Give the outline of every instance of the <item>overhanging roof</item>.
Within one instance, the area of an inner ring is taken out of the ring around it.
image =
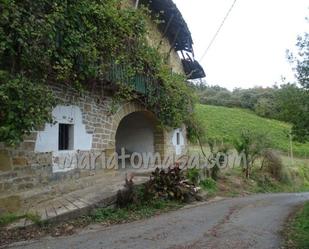
[[[184,50],[193,53],[193,46],[192,48],[193,42],[192,37],[188,27],[181,13],[175,4],[172,0],[143,0],[142,3],[148,5],[151,10],[152,10],[154,14],[159,15],[160,19],[164,20],[164,23],[160,25],[161,30],[166,30],[166,35],[177,51]]]
[[[175,49],[177,51],[181,51],[182,57],[183,55],[182,62],[185,73],[188,79],[195,79],[202,78],[206,76],[202,66],[195,60],[194,56],[193,45],[193,41],[190,30],[181,13],[177,7],[173,0],[141,0],[142,3],[147,5],[152,12],[157,16],[158,15],[160,20],[165,20],[159,27],[163,33],[169,40],[171,44]],[[192,56],[187,53],[186,57],[183,52],[184,51],[190,52]]]

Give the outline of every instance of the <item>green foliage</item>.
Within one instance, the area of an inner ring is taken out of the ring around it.
[[[280,90],[276,94],[276,102],[278,107],[280,107],[280,112],[278,112],[277,117],[279,119],[293,124],[292,130],[295,137],[298,141],[304,142],[309,140],[309,90],[305,90],[296,86],[295,84],[285,84],[287,85],[282,85]]]
[[[291,129],[291,125],[280,121],[267,119],[260,117],[249,111],[241,109],[201,105],[196,105],[196,114],[200,122],[206,131],[205,136],[218,142],[224,141],[228,143],[233,143],[234,140],[238,138],[242,129],[252,130],[258,133],[263,133],[267,132],[267,135],[272,143],[272,148],[287,152],[289,151],[289,134]],[[302,144],[297,142],[293,142],[293,150],[295,155],[304,156],[309,154],[309,143]]]
[[[297,183],[301,191],[308,192],[309,190],[309,170],[308,163],[305,162],[305,163],[297,165],[297,167],[293,168],[292,168],[290,176],[294,183]]]
[[[284,181],[288,182],[289,181],[288,177],[286,177],[284,166],[282,160],[278,154],[272,150],[265,150],[263,153],[262,157],[263,157],[262,163],[262,167],[261,168],[267,172],[275,179],[279,181]]]
[[[195,168],[191,168],[187,170],[187,177],[190,181],[191,182],[196,185],[198,185],[200,180],[200,169]]]
[[[185,83],[186,81],[184,75],[177,74],[175,73],[171,73],[167,65],[161,65],[158,71],[157,77],[161,80],[161,84],[159,90],[159,95],[152,95],[148,96],[148,100],[146,104],[149,108],[155,112],[164,125],[172,127],[178,127],[188,119],[193,110],[195,101],[193,92],[191,88]]]
[[[309,202],[307,201],[304,205],[302,209],[297,213],[295,217],[288,226],[286,233],[286,244],[287,248],[304,249],[305,249],[309,248]]]
[[[100,222],[108,220],[114,221],[115,222],[120,221],[126,219],[128,219],[128,214],[127,210],[119,208],[116,209],[112,208],[103,208],[99,209],[96,209],[91,215],[92,220],[97,221],[95,222]]]
[[[199,185],[206,191],[210,192],[211,193],[215,193],[217,190],[217,182],[211,178],[206,178],[202,180],[201,180]]]
[[[302,36],[298,36],[296,45],[298,48],[298,52],[296,56],[290,53],[288,57],[292,63],[294,63],[295,68],[296,72],[296,76],[299,82],[305,89],[309,89],[309,33],[306,33]]]
[[[242,161],[241,161],[246,177],[249,178],[250,173],[255,160],[260,157],[261,157],[264,151],[269,148],[270,144],[269,140],[266,134],[264,133],[259,133],[253,132],[249,130],[242,130],[240,134],[239,138],[234,140],[234,146],[238,153],[243,153],[244,157]]]
[[[142,203],[135,205],[131,205],[126,208],[99,208],[94,210],[90,216],[91,220],[96,222],[115,223],[121,223],[126,221],[130,221],[137,220],[150,217],[160,212],[172,210],[182,207],[181,203],[173,201],[153,200],[146,203]]]
[[[185,123],[186,123],[187,131],[187,136],[190,142],[193,143],[201,143],[199,144],[207,143],[207,138],[206,136],[207,132],[206,127],[203,123],[203,121],[200,117],[196,111],[194,113],[189,116],[188,117]]]
[[[181,169],[177,166],[169,167],[167,170],[163,169],[156,168],[152,173],[149,180],[141,186],[135,186],[133,180],[133,175],[126,178],[124,188],[118,191],[117,195],[116,206],[119,208],[127,208],[133,205],[140,205],[147,202],[155,200],[174,200],[183,202],[187,202],[191,201],[196,198],[197,191],[196,191],[194,183],[198,180],[196,175],[199,171],[196,169],[190,170],[191,174],[185,173],[183,169]],[[190,174],[191,179],[187,178]]]
[[[309,33],[305,33],[303,36],[299,36],[297,40],[296,46],[298,47],[298,52],[296,56],[291,53],[288,54],[288,59],[293,63],[297,78],[299,84],[303,87],[298,91],[300,91],[299,98],[295,99],[288,98],[285,103],[292,101],[294,106],[296,106],[296,109],[288,109],[290,117],[289,121],[293,124],[293,133],[297,140],[304,142],[309,140]]]
[[[288,84],[283,84],[279,87],[276,86],[267,88],[257,87],[250,89],[234,89],[233,92],[218,86],[213,86],[201,85],[193,86],[199,96],[201,103],[218,106],[235,107],[245,108],[253,111],[259,116],[288,122],[294,124],[292,129],[295,139],[301,142],[305,142],[309,137],[309,129],[308,131],[309,123],[309,91],[294,84]]]
[[[18,76],[11,78],[6,74],[0,72],[0,104],[1,108],[0,113],[0,141],[3,141],[10,145],[16,145],[23,139],[24,134],[28,134],[39,127],[47,121],[52,121],[51,112],[52,107],[54,104],[54,99],[52,93],[46,88],[40,84],[33,83],[22,76]]]
[[[22,218],[21,216],[11,213],[7,213],[9,214],[1,215],[0,218],[0,227],[14,222]]]
[[[258,174],[251,177],[255,180],[257,185],[255,186],[254,191],[254,192],[259,193],[270,193],[281,192],[285,190],[285,186],[282,185],[277,181],[270,176],[266,174]]]
[[[273,98],[270,98],[262,97],[258,99],[257,102],[254,107],[254,112],[258,115],[262,117],[274,117],[275,114],[276,116],[276,104]]]
[[[0,139],[13,145],[22,139],[23,134],[45,121],[50,121],[50,117],[38,109],[48,110],[50,98],[49,94],[46,103],[40,102],[47,94],[43,86],[34,87],[39,82],[43,85],[53,82],[72,84],[79,89],[90,85],[105,84],[114,65],[122,66],[122,73],[125,77],[124,82],[114,82],[118,87],[110,112],[115,112],[118,104],[125,100],[137,99],[142,102],[157,115],[163,125],[175,127],[185,122],[192,111],[194,98],[192,92],[186,84],[186,80],[182,75],[171,73],[170,69],[158,51],[147,44],[147,21],[150,17],[150,12],[147,8],[141,7],[136,10],[125,1],[111,0],[49,1],[45,0],[29,1],[0,0],[0,70],[7,72],[12,80],[21,82],[15,89],[26,90],[24,102],[20,99],[18,107],[22,104],[28,116],[15,115],[8,108],[1,111],[1,118],[5,117],[12,124],[21,122],[23,124],[4,126]],[[133,89],[126,85],[132,77],[141,74],[150,77],[155,82],[146,96],[142,97],[134,93]],[[2,102],[5,97],[8,104],[16,101],[12,96],[1,93]],[[14,83],[0,82],[7,89]],[[32,120],[29,114],[36,112],[37,116]],[[32,109],[37,103],[41,103],[40,108]],[[32,90],[32,99],[28,94]],[[37,95],[39,89],[43,92]]]
[[[264,117],[272,117],[275,115],[277,110],[274,101],[274,95],[278,89],[275,87],[271,88],[267,88],[257,87],[249,89],[243,89],[237,88],[230,92],[228,89],[218,86],[197,85],[193,87],[197,92],[201,103],[210,105],[232,107],[237,107],[249,109],[253,111]]]
[[[141,70],[143,58],[139,59],[140,54],[134,52],[143,45],[140,41],[144,41],[145,32],[144,9],[136,11],[132,8],[122,8],[123,2],[115,0],[93,1],[86,0],[76,1],[52,1],[40,0],[35,2],[27,0],[25,1],[1,0],[1,39],[2,49],[0,50],[1,66],[12,73],[22,72],[32,79],[36,79],[49,81],[54,80],[67,83],[77,83],[95,81],[99,80],[106,72],[102,62],[113,57],[116,62],[128,63],[128,65],[134,65],[135,70]],[[127,53],[128,49],[132,49],[132,53]]]
[[[34,214],[28,213],[21,215],[13,213],[8,213],[0,215],[0,227],[5,226],[21,219],[26,219],[31,221],[35,224],[40,224],[40,220],[41,221],[39,216]]]

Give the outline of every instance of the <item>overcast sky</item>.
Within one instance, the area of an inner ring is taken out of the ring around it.
[[[286,50],[295,48],[296,39],[298,35],[309,31],[309,24],[304,18],[309,15],[309,0],[237,0],[235,6],[213,45],[201,63],[204,68],[207,75],[206,80],[208,84],[212,85],[217,84],[232,89],[236,87],[248,88],[255,86],[271,86],[276,82],[281,83],[281,76],[286,77],[290,81],[295,81],[291,67],[286,58]],[[193,37],[196,59],[199,60],[204,52],[227,12],[234,0],[174,0],[184,17],[189,26]]]

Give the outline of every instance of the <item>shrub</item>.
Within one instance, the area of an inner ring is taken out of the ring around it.
[[[127,176],[126,174],[125,184],[123,189],[118,191],[117,194],[116,206],[120,208],[123,208],[129,206],[127,205],[136,204],[138,201],[138,197],[137,192],[135,188],[133,180],[134,176],[132,173],[131,175]]]
[[[184,171],[178,167],[174,166],[175,167],[170,167],[166,170],[157,168],[155,170],[152,174],[149,181],[144,184],[144,195],[145,199],[156,199],[175,200],[185,202],[189,202],[193,200],[198,198],[196,194],[197,190],[194,184],[189,181],[185,176]]]
[[[256,159],[261,157],[266,149],[268,149],[271,145],[271,143],[269,139],[265,133],[259,133],[250,131],[250,130],[245,129],[243,130],[242,130],[240,135],[238,139],[234,140],[234,146],[238,153],[243,153],[244,157],[242,161],[242,165],[246,178],[249,178],[253,166]]]
[[[217,185],[216,181],[211,178],[207,178],[205,179],[200,181],[200,186],[205,190],[209,192],[215,192],[217,189]]]
[[[187,177],[190,181],[192,183],[196,185],[198,185],[200,180],[200,170],[196,168],[191,168],[187,170]]]
[[[267,172],[275,179],[279,181],[283,181],[287,173],[288,172],[284,171],[284,166],[282,161],[280,157],[277,153],[272,150],[265,150],[263,153],[262,169],[263,169]]]

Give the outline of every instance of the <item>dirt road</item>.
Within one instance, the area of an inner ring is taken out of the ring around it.
[[[301,193],[297,194],[264,194],[238,198],[232,198],[210,203],[202,203],[148,219],[131,223],[106,227],[102,227],[98,225],[92,226],[72,236],[56,238],[47,237],[36,241],[15,243],[8,248],[22,248],[41,249],[45,248],[56,249],[68,248],[94,249],[99,248],[114,249],[150,249],[154,248],[185,249],[197,249],[202,248],[227,249],[262,248],[260,249],[280,248],[282,241],[280,231],[286,219],[296,206],[309,199],[309,193]]]

